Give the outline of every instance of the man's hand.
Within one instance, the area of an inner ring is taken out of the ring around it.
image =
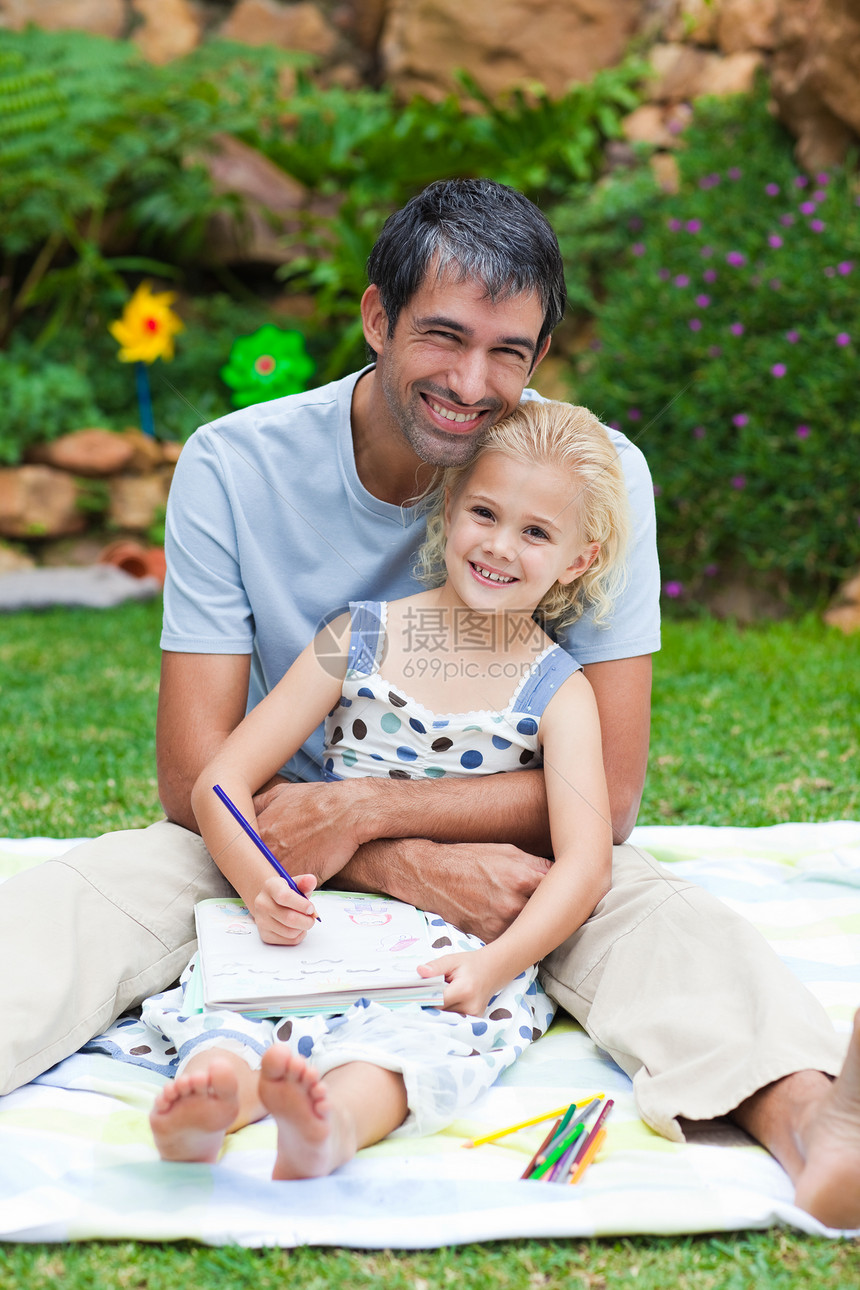
[[[342,791],[340,785],[328,783],[298,784],[280,783],[255,796],[254,803],[257,816],[257,829],[270,849],[283,860],[289,871],[298,870],[315,874],[320,886],[340,871],[358,849],[357,822],[359,798],[355,791]],[[348,788],[355,789],[352,781]]]
[[[361,847],[339,876],[339,884],[351,890],[381,891],[435,913],[462,930],[488,942],[498,938],[517,917],[551,866],[547,858],[531,855],[510,844],[488,843],[435,843],[427,839],[381,840]]]

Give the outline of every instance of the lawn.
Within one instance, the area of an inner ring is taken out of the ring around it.
[[[845,637],[811,619],[742,629],[706,620],[668,622],[656,668],[651,764],[639,822],[761,826],[791,820],[860,819],[860,636]],[[138,1290],[187,1290],[229,1282],[232,1287],[300,1286],[304,1289],[382,1287],[416,1290],[457,1285],[458,1290],[551,1290],[562,1287],[710,1288],[791,1287],[847,1288],[860,1284],[857,1244],[825,1241],[780,1231],[707,1237],[497,1242],[415,1253],[370,1252],[318,1249],[266,1250],[97,1242],[77,1246],[9,1245],[0,1250],[0,1290],[115,1286]],[[54,611],[5,617],[0,628],[0,685],[6,748],[0,835],[85,836],[110,829],[145,825],[158,814],[153,737],[157,693],[159,602],[102,611]]]

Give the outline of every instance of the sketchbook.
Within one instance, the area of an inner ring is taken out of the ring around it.
[[[200,1010],[231,1010],[258,1017],[288,1013],[310,1015],[342,1011],[361,997],[394,1007],[413,1002],[435,1007],[443,1003],[444,978],[420,978],[416,967],[436,957],[424,913],[412,905],[385,896],[323,890],[313,892],[313,903],[320,919],[297,946],[278,946],[264,943],[245,904],[238,898],[206,899],[195,906],[199,953],[197,970],[192,976],[193,989],[185,1001]]]

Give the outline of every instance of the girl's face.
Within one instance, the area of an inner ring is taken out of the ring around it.
[[[485,612],[532,612],[556,581],[566,586],[585,571],[597,555],[598,543],[585,543],[580,532],[577,479],[568,472],[552,466],[526,463],[497,450],[482,451],[457,493],[445,499],[447,584],[469,608]]]

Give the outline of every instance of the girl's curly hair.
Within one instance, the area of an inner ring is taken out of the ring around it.
[[[577,505],[584,543],[598,543],[598,554],[587,570],[570,585],[553,584],[537,608],[536,615],[558,630],[573,623],[587,608],[592,610],[594,623],[602,624],[608,620],[614,601],[626,581],[625,551],[629,540],[630,524],[627,490],[618,452],[598,419],[586,408],[556,401],[532,400],[521,402],[515,412],[482,434],[475,457],[469,463],[446,470],[439,485],[427,499],[427,536],[416,557],[415,576],[429,585],[438,585],[445,581],[445,497],[455,497],[463,488],[477,460],[484,452],[499,452],[527,465],[548,465],[571,474],[571,502]]]

